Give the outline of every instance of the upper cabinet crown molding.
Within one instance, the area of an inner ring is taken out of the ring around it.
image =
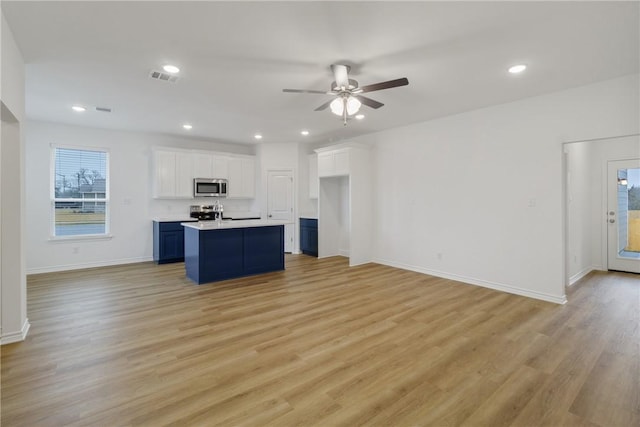
[[[368,150],[372,149],[372,145],[355,142],[345,142],[315,149],[314,151],[319,154],[319,153],[351,148],[365,149]]]

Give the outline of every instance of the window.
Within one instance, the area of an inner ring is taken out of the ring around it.
[[[109,193],[108,172],[108,154],[105,150],[93,149],[84,149],[53,147],[53,172],[51,193],[52,197],[52,236],[56,237],[85,236],[105,236],[109,233],[108,212]]]

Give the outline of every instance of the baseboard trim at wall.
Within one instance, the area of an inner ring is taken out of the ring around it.
[[[595,270],[598,270],[598,268],[594,266],[590,266],[575,274],[569,278],[569,286],[572,286],[580,280],[591,272]]]
[[[37,274],[82,269],[127,264],[143,262],[153,261],[153,257],[137,257],[135,258],[128,258],[104,261],[75,264],[69,264],[65,265],[30,268],[27,269],[27,274]]]
[[[454,274],[415,266],[396,262],[382,259],[374,259],[373,262],[380,264],[416,272],[433,276],[461,282],[472,285],[479,286],[513,294],[564,305],[567,301],[566,295],[558,296],[548,294],[529,290],[509,285]]]
[[[11,343],[20,342],[25,340],[27,335],[30,328],[30,323],[27,317],[24,322],[22,327],[20,331],[11,332],[6,334],[3,334],[0,338],[0,345],[10,344]]]

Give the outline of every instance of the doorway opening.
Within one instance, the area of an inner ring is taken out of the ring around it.
[[[640,186],[634,179],[640,168],[638,156],[640,152],[640,135],[635,134],[570,142],[563,143],[564,160],[563,164],[564,200],[564,219],[565,285],[570,286],[594,270],[604,271],[611,270],[630,272],[640,272],[640,252],[636,252],[636,243],[640,238],[637,233],[640,228],[640,214],[637,210],[636,201]]]
[[[607,219],[608,269],[631,272],[640,274],[640,159],[608,161],[608,202]]]

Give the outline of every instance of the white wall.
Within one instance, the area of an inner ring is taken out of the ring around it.
[[[316,154],[310,144],[299,144],[299,157],[298,161],[299,165],[299,178],[298,207],[300,216],[313,217],[317,217],[318,211],[318,199],[309,199],[309,155]]]
[[[567,254],[569,283],[572,284],[590,272],[594,265],[592,246],[595,244],[594,240],[600,233],[594,234],[592,219],[593,213],[593,198],[594,172],[592,162],[593,152],[591,143],[578,143],[576,144],[567,144],[565,149],[567,156],[566,176],[567,180],[566,200],[567,206]]]
[[[26,289],[24,227],[23,215],[24,209],[24,145],[23,140],[25,71],[23,59],[3,14],[0,19],[1,42],[0,73],[1,126],[0,143],[0,258],[0,342],[4,344],[22,340],[26,337],[29,327],[26,310]]]
[[[253,154],[254,146],[219,143],[147,133],[124,132],[40,122],[29,122],[26,131],[26,178],[27,272],[32,273],[152,260],[152,218],[158,216],[189,215],[189,205],[203,203],[195,200],[156,200],[151,198],[151,154],[153,148],[162,146],[189,149],[200,149],[243,154]],[[106,240],[53,241],[49,239],[50,209],[50,144],[59,144],[107,148],[110,154],[110,200],[111,232],[113,238]],[[225,211],[250,210],[254,202],[250,200],[235,200],[225,199]]]
[[[338,204],[338,234],[337,238],[338,244],[338,250],[339,254],[346,257],[350,257],[351,243],[351,195],[350,186],[352,179],[351,177],[339,177],[338,180],[338,194],[336,194],[336,201]]]
[[[364,136],[354,140],[375,145],[376,151],[374,163],[376,193],[385,195],[376,199],[374,217],[375,261],[555,302],[565,302],[563,159],[562,142],[639,133],[639,75],[632,75],[608,81]]]
[[[19,122],[23,122],[25,114],[25,70],[23,58],[16,44],[9,26],[6,21],[3,12],[0,20],[1,42],[1,59],[0,74],[2,83],[0,86],[0,98],[5,105],[12,113]]]
[[[318,257],[322,258],[336,256],[349,256],[350,248],[350,207],[349,202],[350,198],[349,189],[350,180],[348,176],[338,176],[334,177],[324,177],[319,179],[319,192],[318,225],[319,232],[318,239]]]

